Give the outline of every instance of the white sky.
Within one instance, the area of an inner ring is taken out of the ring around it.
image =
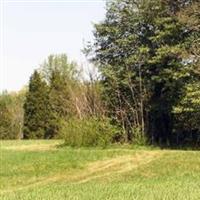
[[[41,63],[46,59],[49,54],[66,53],[70,60],[74,60],[80,63],[86,62],[81,52],[83,48],[83,41],[87,42],[93,40],[93,35],[92,33],[93,27],[92,23],[101,21],[104,17],[105,13],[105,2],[102,0],[64,0],[60,1],[46,0],[25,0],[21,1],[17,0],[0,0],[1,4],[0,17],[0,30],[1,36],[0,47],[0,91],[6,89],[9,91],[16,91],[22,88],[28,81],[34,69],[38,68]]]

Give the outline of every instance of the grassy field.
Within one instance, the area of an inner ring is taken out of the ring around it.
[[[122,147],[112,147],[106,149],[94,148],[87,148],[75,149],[61,146],[62,141],[1,141],[0,146],[0,200],[60,200],[64,199],[69,200],[147,200],[200,200],[200,152],[196,151],[176,151],[152,149],[134,149]]]

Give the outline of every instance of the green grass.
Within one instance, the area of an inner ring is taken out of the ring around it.
[[[1,141],[0,146],[0,200],[61,200],[65,199],[74,200],[134,200],[200,200],[200,152],[196,151],[175,151],[143,148],[139,149],[135,148],[114,146],[106,149],[96,148],[83,148],[75,149],[68,147],[62,147],[62,141]]]

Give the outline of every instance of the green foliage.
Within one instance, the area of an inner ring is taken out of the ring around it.
[[[65,144],[71,146],[78,146],[76,147],[85,146],[101,146],[103,147],[107,145],[112,143],[114,137],[119,130],[116,126],[112,125],[111,124],[110,120],[106,118],[104,119],[92,117],[89,118],[79,119],[76,118],[67,120],[68,121],[63,121],[61,130],[60,134],[62,135],[65,140]]]
[[[17,93],[10,93],[4,92],[1,94],[0,95],[0,139],[19,139],[22,137],[23,117],[23,106],[25,95],[25,91],[21,91]]]
[[[130,130],[139,127],[143,127],[141,134],[146,133],[151,143],[164,144],[169,144],[173,126],[173,120],[172,113],[173,107],[184,92],[184,84],[191,81],[193,69],[194,60],[191,60],[191,53],[186,53],[185,46],[190,37],[196,31],[192,30],[188,31],[188,26],[183,23],[178,16],[178,13],[191,5],[191,1],[171,1],[155,0],[151,1],[147,0],[142,1],[122,0],[112,0],[107,3],[107,11],[105,21],[95,25],[95,43],[90,49],[91,55],[95,55],[92,59],[98,64],[103,77],[104,93],[110,115],[118,121],[127,133],[127,137],[131,139],[129,135]],[[192,62],[185,62],[190,60]]]
[[[80,82],[82,81],[77,79],[78,72],[75,64],[69,62],[66,55],[51,55],[46,62],[42,65],[40,69],[40,74],[36,71],[33,75],[30,80],[29,86],[29,90],[24,107],[25,109],[24,132],[24,138],[59,138],[61,134],[60,133],[62,126],[62,121],[79,118],[85,118],[96,116],[101,116],[103,113],[101,105],[100,94],[100,83],[95,80]],[[78,143],[78,137],[77,140]]]
[[[52,77],[52,73],[54,73],[54,71],[59,71],[60,74],[67,79],[76,79],[79,73],[76,67],[77,67],[76,63],[74,62],[70,62],[67,57],[66,54],[60,54],[56,55],[52,55],[48,56],[47,60],[45,60],[43,64],[40,67],[40,72],[42,76],[46,81],[46,82],[50,84]]]
[[[70,83],[66,80],[64,76],[62,76],[59,70],[54,70],[56,71],[52,71],[50,82],[50,99],[53,111],[55,113],[59,116],[57,117],[66,117],[69,112],[68,110],[69,108],[69,98],[70,98],[69,94],[70,92],[68,87]]]
[[[200,126],[199,122],[200,118],[200,86],[199,82],[195,82],[189,84],[185,86],[185,93],[183,96],[174,108],[173,110],[174,114],[174,125],[175,123],[174,137],[176,137],[176,143],[178,143],[190,145],[195,146],[199,146],[200,142]]]
[[[72,63],[68,61],[67,57],[64,53],[60,55],[50,55],[47,60],[43,64],[40,69],[41,73],[41,74],[48,84],[49,88],[49,97],[50,111],[49,109],[50,118],[47,137],[52,138],[58,137],[59,132],[60,128],[60,121],[64,118],[68,118],[72,116],[74,111],[72,109],[72,92],[75,88],[77,84],[77,80],[76,80],[78,72],[76,68],[76,64],[72,62]]]
[[[27,91],[26,98],[24,105],[24,131],[23,131],[25,140],[26,139],[32,139],[41,138],[39,139],[45,138],[48,130],[49,121],[51,116],[50,110],[49,97],[49,90],[47,85],[41,78],[40,74],[36,71],[35,71],[31,77],[30,79],[29,86],[29,90]]]
[[[147,140],[146,135],[143,134],[142,131],[141,127],[133,127],[131,131],[133,136],[133,142],[132,142],[134,145],[143,146],[147,145]]]
[[[75,62],[70,62],[65,54],[55,55],[50,55],[46,61],[40,66],[39,72],[35,71],[30,80],[29,87],[24,105],[24,120],[22,104],[24,95],[0,94],[0,138],[5,139],[21,138],[23,133],[25,138],[55,138],[64,137],[67,145],[76,146],[104,146],[112,142],[127,142],[142,145],[148,142],[152,144],[169,145],[191,139],[200,144],[199,111],[200,107],[199,97],[200,65],[200,29],[200,23],[199,12],[200,4],[198,0],[135,0],[112,0],[107,2],[105,20],[95,26],[94,34],[95,38],[94,44],[90,46],[85,51],[98,68],[100,73],[99,79],[93,74],[89,73],[90,80],[80,78],[81,72]],[[24,125],[22,132],[22,121]]]

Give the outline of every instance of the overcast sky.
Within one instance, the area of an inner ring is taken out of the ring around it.
[[[83,45],[83,41],[90,41],[94,38],[92,33],[93,27],[92,23],[101,21],[104,17],[105,13],[105,2],[102,0],[64,0],[60,1],[44,0],[26,0],[22,1],[14,0],[13,1],[7,0],[0,0],[1,4],[1,18],[0,22],[1,28],[0,27],[1,35],[1,44],[0,85],[0,90],[6,89],[10,91],[16,91],[23,87],[28,81],[34,69],[38,68],[38,67],[49,54],[53,54],[66,53],[70,60],[77,60],[79,63],[84,62],[84,57],[81,52]]]

